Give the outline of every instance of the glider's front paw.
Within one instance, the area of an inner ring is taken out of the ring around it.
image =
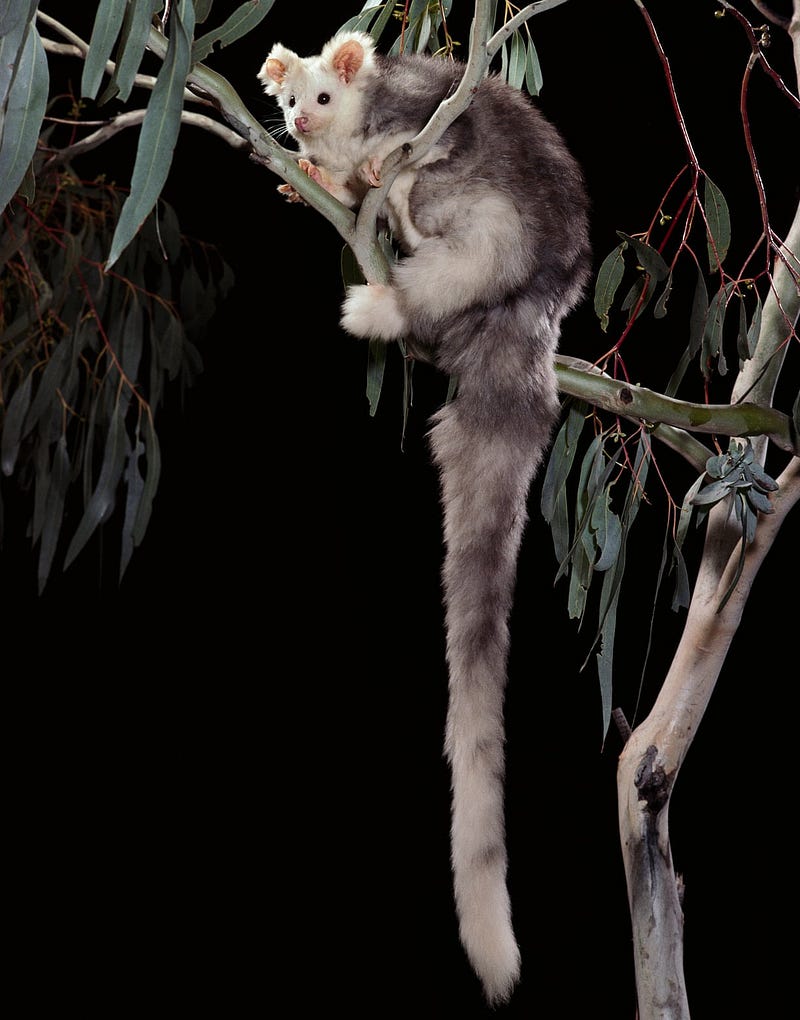
[[[342,311],[341,324],[345,330],[358,337],[373,339],[395,340],[404,336],[407,331],[406,323],[398,304],[397,293],[391,286],[374,284],[349,287]]]
[[[327,191],[332,192],[333,188],[333,183],[327,176],[322,169],[305,158],[298,159],[298,167],[310,178],[315,181]],[[278,186],[278,190],[288,201],[293,202],[305,203],[305,199],[301,196],[291,184],[288,183]]]

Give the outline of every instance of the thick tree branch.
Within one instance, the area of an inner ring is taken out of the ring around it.
[[[766,436],[784,451],[800,453],[800,441],[793,431],[791,418],[771,407],[751,403],[708,405],[673,399],[649,389],[624,383],[586,367],[587,363],[560,355],[556,359],[557,377],[561,391],[581,398],[612,413],[637,421],[661,423],[692,432],[733,436]]]
[[[761,517],[754,541],[747,547],[743,570],[732,595],[720,611],[721,598],[733,580],[738,564],[740,534],[726,505],[716,506],[709,517],[705,549],[681,641],[650,715],[631,733],[618,763],[619,823],[632,921],[640,1020],[688,1020],[689,1012],[682,976],[683,917],[669,843],[668,808],[677,775],[709,702],[758,571],[788,513],[800,501],[800,459],[794,457],[780,478],[780,489],[771,497],[775,513]]]

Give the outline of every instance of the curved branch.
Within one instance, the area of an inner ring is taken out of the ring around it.
[[[606,410],[630,419],[674,426],[687,431],[732,436],[767,436],[780,448],[788,452],[800,453],[800,441],[794,431],[790,417],[770,407],[750,403],[709,405],[677,400],[643,387],[622,383],[607,376],[579,367],[575,359],[556,357],[556,367],[559,387],[565,392],[582,398]]]
[[[791,509],[800,501],[800,459],[794,457],[780,479],[780,489],[772,495],[774,514],[760,517],[755,537],[746,550],[743,569],[733,594],[719,611],[721,595],[730,585],[737,569],[739,534],[726,505],[720,504],[710,513],[704,552],[682,638],[669,671],[650,714],[634,731],[625,746],[618,763],[619,827],[633,928],[633,944],[641,1020],[689,1020],[689,1011],[684,988],[682,959],[683,920],[679,891],[672,863],[668,825],[669,805],[676,778],[707,707],[760,566]]]
[[[54,150],[49,160],[49,164],[66,162],[103,144],[116,134],[130,127],[141,125],[146,112],[143,108],[119,114],[96,131],[86,136],[79,141],[62,149]],[[243,149],[247,147],[247,142],[225,125],[202,114],[184,110],[181,115],[182,123],[201,128],[219,137],[234,148]]]

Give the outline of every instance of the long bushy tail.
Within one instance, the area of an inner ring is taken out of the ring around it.
[[[507,864],[504,815],[504,728],[503,711],[508,643],[508,618],[512,603],[519,546],[527,518],[526,505],[530,484],[548,441],[557,409],[555,384],[529,379],[512,382],[526,392],[522,404],[513,400],[510,412],[487,405],[484,392],[478,408],[471,392],[463,392],[437,414],[430,442],[441,480],[446,550],[443,572],[450,690],[445,749],[452,771],[452,867],[461,941],[491,1003],[507,1000],[519,975],[520,957],[511,922],[511,911],[506,882]],[[551,371],[547,358],[541,372]]]

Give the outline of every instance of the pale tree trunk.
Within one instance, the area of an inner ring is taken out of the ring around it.
[[[777,479],[781,488],[772,495],[774,514],[760,516],[754,540],[747,548],[743,572],[722,611],[718,608],[736,573],[742,533],[726,499],[709,513],[703,553],[684,630],[673,661],[649,716],[630,734],[618,764],[619,825],[632,925],[639,1020],[688,1020],[690,1015],[683,971],[683,918],[680,890],[672,864],[668,820],[669,805],[676,778],[709,701],[745,607],[754,578],[789,511],[800,500],[800,458],[794,456]],[[773,356],[797,320],[800,301],[796,280],[779,258],[775,265],[774,288],[766,302],[759,346],[753,359],[746,363],[736,383],[732,399],[748,390],[748,399],[770,405],[782,356]],[[796,271],[800,252],[800,208],[782,252]],[[791,28],[796,48],[800,35],[799,0]],[[766,441],[757,440],[753,444],[763,463]],[[786,564],[794,580],[795,564]]]
[[[761,518],[755,539],[748,548],[744,570],[732,595],[721,612],[717,609],[737,567],[739,529],[730,522],[726,505],[718,505],[710,515],[704,553],[681,641],[654,707],[648,717],[633,732],[620,757],[618,769],[619,821],[632,924],[639,1020],[686,1020],[690,1016],[683,974],[683,916],[669,842],[668,807],[675,780],[708,703],[732,639],[738,627],[752,582],[789,509],[800,499],[800,458],[795,457],[780,478],[781,488],[773,499],[776,513]]]

